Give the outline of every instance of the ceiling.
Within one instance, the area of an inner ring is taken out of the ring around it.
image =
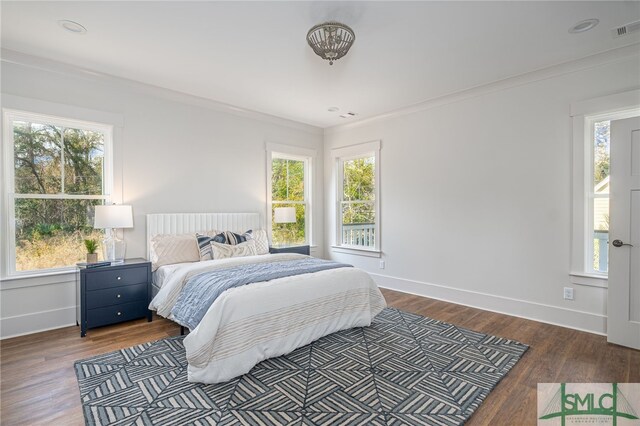
[[[116,76],[134,80],[321,127],[328,127],[381,114],[451,93],[615,48],[640,42],[640,32],[616,39],[609,34],[611,28],[640,19],[640,1],[537,2],[194,2],[176,1],[154,2],[60,2],[2,1],[1,48],[47,58]],[[306,42],[306,33],[311,26],[332,18],[353,27],[357,38],[350,52],[332,66],[315,55]],[[568,34],[568,28],[587,18],[599,18],[600,24],[592,30],[581,34]],[[56,22],[61,19],[73,20],[85,26],[89,32],[81,36],[65,32]],[[356,118],[344,119],[338,116],[347,111],[357,112]],[[339,113],[326,111],[331,106],[340,107]]]

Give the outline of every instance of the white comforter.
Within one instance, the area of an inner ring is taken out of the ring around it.
[[[375,283],[367,273],[356,268],[339,268],[314,273],[282,278],[248,285],[227,290],[214,302],[199,324],[184,340],[188,364],[188,379],[192,382],[217,383],[226,381],[250,371],[253,366],[265,359],[286,354],[319,338],[339,330],[370,325],[371,320],[387,305]],[[149,307],[164,317],[171,318],[171,311],[188,279],[194,275],[207,271],[250,263],[279,261],[304,257],[298,254],[273,254],[190,263],[173,270]]]

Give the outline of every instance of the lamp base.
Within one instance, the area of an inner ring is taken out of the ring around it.
[[[105,261],[109,261],[113,264],[123,263],[125,258],[126,244],[122,239],[120,239],[115,235],[115,231],[112,231],[103,241],[102,247],[103,251],[103,257]]]

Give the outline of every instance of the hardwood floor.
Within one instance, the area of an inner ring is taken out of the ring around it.
[[[489,396],[469,421],[467,425],[536,425],[536,390],[538,382],[640,382],[640,351],[608,344],[605,337],[402,293],[383,290],[388,305],[485,333],[518,340],[529,345],[529,350]],[[155,316],[152,324],[142,320],[91,330],[81,340],[78,327],[71,327],[0,341],[0,425],[80,425],[84,423],[73,365],[75,360],[179,334],[179,326]]]

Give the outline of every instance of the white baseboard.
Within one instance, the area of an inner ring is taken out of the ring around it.
[[[606,316],[597,314],[500,296],[449,287],[441,285],[370,273],[373,278],[380,287],[485,310],[532,320],[602,335],[606,335]],[[4,339],[54,329],[76,325],[76,306],[4,318],[0,318],[0,339]]]
[[[0,318],[0,339],[4,339],[14,337],[65,327],[76,325],[76,306],[32,313],[17,316]]]
[[[603,315],[511,298],[449,287],[441,285],[370,273],[372,277],[380,287],[462,305],[550,324],[606,336],[607,317]]]

